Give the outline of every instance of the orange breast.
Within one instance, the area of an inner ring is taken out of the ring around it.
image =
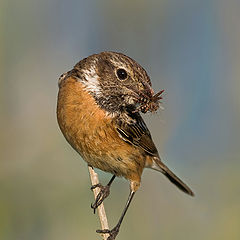
[[[67,140],[71,145],[82,157],[89,165],[114,174],[119,176],[123,176],[128,179],[140,181],[141,174],[145,164],[145,156],[142,150],[134,146],[123,141],[119,136],[114,125],[114,119],[103,110],[99,108],[94,99],[84,88],[83,84],[77,81],[73,78],[69,77],[61,85],[58,96],[57,115],[60,128]]]

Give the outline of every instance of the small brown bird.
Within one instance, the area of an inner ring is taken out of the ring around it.
[[[95,210],[109,194],[109,189],[111,184],[116,176],[123,177],[130,181],[130,193],[126,205],[120,218],[117,224],[113,229],[97,230],[98,233],[109,233],[108,240],[114,240],[118,232],[123,219],[133,197],[140,185],[142,172],[144,168],[150,168],[158,171],[162,173],[174,184],[180,189],[186,193],[192,196],[194,195],[190,188],[177,177],[161,160],[150,133],[139,112],[155,111],[158,109],[162,91],[154,95],[151,85],[150,79],[146,72],[137,62],[123,54],[114,52],[104,52],[87,57],[76,64],[74,68],[60,77],[59,82],[59,88],[57,108],[57,116],[59,125],[62,132],[68,142],[81,156],[90,166],[94,167],[113,174],[113,176],[107,186],[98,185],[92,186],[92,189],[98,187],[102,189],[91,207]]]

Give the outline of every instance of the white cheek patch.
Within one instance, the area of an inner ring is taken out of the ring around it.
[[[99,79],[98,81],[99,76],[98,76],[94,67],[92,65],[89,69],[83,70],[83,72],[85,79],[83,81],[84,84],[86,89],[87,90],[97,95],[99,95],[101,91],[100,92]]]

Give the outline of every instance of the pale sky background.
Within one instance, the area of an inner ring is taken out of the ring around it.
[[[118,240],[129,239],[183,239],[240,240],[240,189],[239,185],[240,135],[240,99],[239,95],[240,85],[240,28],[240,2],[236,0],[201,0],[119,1],[35,0],[1,0],[0,5],[0,70],[1,74],[0,101],[1,140],[0,155],[0,239],[9,240],[29,240],[100,239],[95,230],[99,228],[97,217],[91,213],[90,204],[93,200],[86,165],[65,141],[57,125],[55,113],[58,77],[86,56],[106,50],[119,51],[131,57],[141,64],[149,73],[155,90],[165,89],[163,101],[164,110],[155,115],[144,116],[164,162],[192,187],[196,194],[196,198],[191,198],[181,193],[160,174],[146,170],[143,175],[142,186],[137,194],[122,226]],[[113,184],[111,195],[106,201],[106,207],[109,217],[110,226],[114,226],[119,217],[128,195],[128,183],[121,178]],[[101,181],[105,182],[110,178],[110,174],[100,173]]]

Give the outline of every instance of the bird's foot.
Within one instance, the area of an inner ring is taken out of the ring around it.
[[[96,184],[91,187],[91,191],[92,190],[98,187],[99,188],[101,189],[96,198],[95,202],[92,205],[91,203],[91,207],[94,211],[94,215],[95,214],[97,207],[101,205],[101,203],[105,200],[103,199],[107,198],[110,193],[110,185],[103,186],[100,184]]]
[[[119,232],[119,226],[114,227],[112,230],[106,229],[102,230],[98,230],[95,232],[102,234],[109,234],[108,238],[106,239],[109,240],[115,240],[115,239]]]

